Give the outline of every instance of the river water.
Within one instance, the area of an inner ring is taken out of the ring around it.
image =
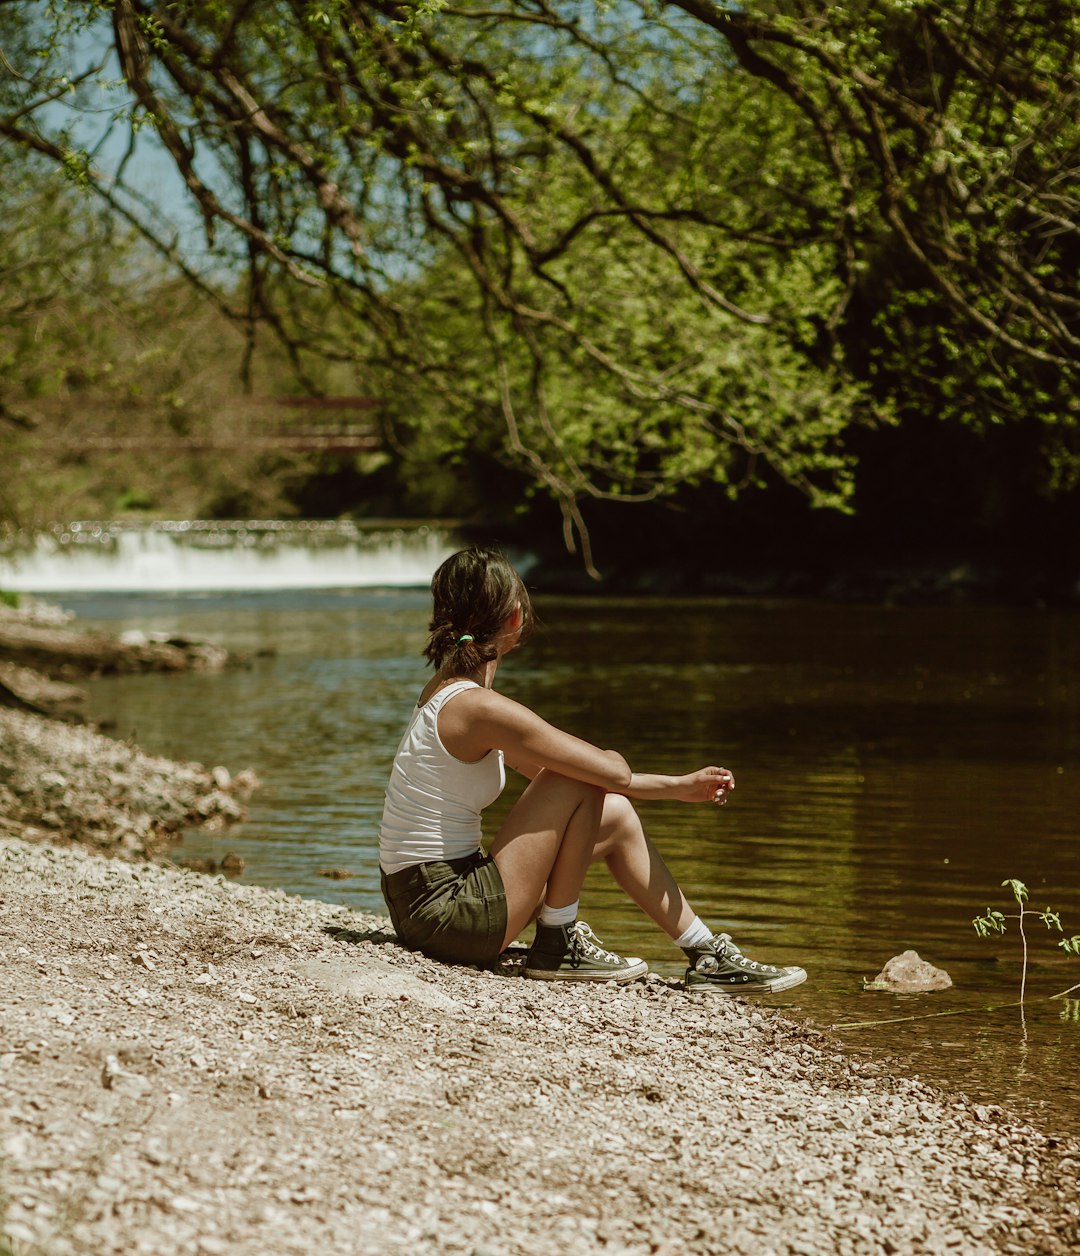
[[[1014,921],[1003,938],[979,939],[969,922],[988,907],[1014,911],[1003,879],[1025,880],[1036,906],[1058,909],[1067,934],[1080,933],[1080,614],[1036,609],[886,608],[769,601],[547,599],[537,606],[543,623],[530,644],[504,661],[499,687],[565,728],[623,753],[636,768],[676,772],[716,761],[736,772],[737,793],[725,809],[645,803],[646,822],[704,919],[731,932],[752,956],[807,967],[808,983],[768,1002],[836,1033],[847,1049],[893,1059],[897,1068],[1020,1110],[1051,1133],[1080,1133],[1080,999],[1048,998],[1080,981],[1080,960],[1064,954],[1039,922],[1029,927],[1031,952],[1024,1014],[1014,1005],[1020,985],[1020,944]],[[69,595],[60,599],[89,623],[208,636],[254,657],[250,667],[223,674],[105,678],[92,685],[92,714],[152,752],[255,770],[264,782],[245,825],[222,834],[188,833],[176,858],[244,856],[246,881],[379,911],[376,835],[389,759],[423,677],[427,595],[413,588],[190,595]],[[609,946],[643,956],[665,975],[681,973],[678,952],[594,869],[583,896],[583,913]],[[952,991],[904,997],[862,990],[889,957],[910,948],[952,974]],[[514,795],[510,790],[492,814],[493,827]],[[348,869],[349,879],[326,879],[327,869]]]

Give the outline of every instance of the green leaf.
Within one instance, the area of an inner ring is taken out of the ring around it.
[[[1014,877],[1001,882],[1002,886],[1010,888],[1011,891],[1018,904],[1022,906],[1024,902],[1028,899],[1028,891],[1026,885]]]

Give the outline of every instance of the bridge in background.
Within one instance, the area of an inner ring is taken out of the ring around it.
[[[377,423],[363,417],[380,406],[379,398],[354,396],[285,397],[245,397],[224,399],[214,419],[198,423],[198,431],[187,432],[171,430],[164,423],[152,430],[118,431],[117,402],[50,402],[43,420],[35,427],[35,443],[42,448],[110,452],[150,450],[161,452],[211,452],[215,450],[271,450],[346,454],[375,451],[384,447]],[[138,428],[150,427],[155,406],[143,401],[126,405],[125,410],[138,412]],[[109,431],[94,430],[95,411]],[[77,412],[68,418],[64,410]]]

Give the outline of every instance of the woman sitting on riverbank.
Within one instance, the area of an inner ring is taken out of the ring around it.
[[[731,771],[711,765],[679,777],[632,772],[624,758],[553,727],[526,707],[493,690],[500,658],[527,639],[534,619],[528,594],[514,567],[498,552],[472,547],[448,558],[432,577],[433,615],[425,655],[437,671],[422,692],[396,754],[387,790],[380,839],[382,888],[394,927],[406,945],[442,961],[482,964],[493,962],[533,918],[538,926],[523,969],[526,977],[545,980],[629,981],[646,973],[646,963],[606,951],[578,915],[579,893],[589,864],[603,859],[620,887],[684,950],[689,962],[686,979],[690,988],[730,993],[768,993],[788,989],[806,980],[804,969],[763,964],[744,957],[726,934],[714,934],[697,916],[645,831],[630,800],[667,799],[723,805],[735,786]],[[481,815],[505,787],[504,762],[531,779],[484,855],[481,845]]]

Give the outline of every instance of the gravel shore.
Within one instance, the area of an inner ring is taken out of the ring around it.
[[[157,857],[165,853],[184,826],[220,828],[245,817],[244,803],[259,783],[250,771],[233,775],[224,767],[179,762],[144,753],[129,743],[116,741],[87,726],[73,725],[30,712],[0,708],[0,834],[57,843],[75,842],[129,858]]]
[[[1080,1146],[1053,1141],[1004,1114],[843,1056],[832,1043],[761,1004],[691,995],[657,977],[625,987],[555,988],[520,978],[509,961],[499,973],[437,964],[401,949],[382,919],[182,870],[8,838],[0,840],[0,946],[3,956],[0,1032],[0,1249],[21,1256],[128,1253],[240,1256],[381,1253],[539,1254],[573,1252],[680,1254],[1076,1252],[1080,1247]]]
[[[68,627],[71,616],[60,608],[31,599],[19,610],[0,605],[0,835],[84,845],[128,859],[155,858],[165,854],[184,827],[192,826],[220,828],[245,817],[245,802],[259,783],[249,770],[234,774],[225,767],[179,762],[144,753],[134,745],[109,738],[84,722],[85,692],[67,682],[69,677],[120,671],[220,670],[238,661],[214,643],[176,638],[151,642],[140,632],[118,637]],[[28,657],[45,671],[23,665]]]

